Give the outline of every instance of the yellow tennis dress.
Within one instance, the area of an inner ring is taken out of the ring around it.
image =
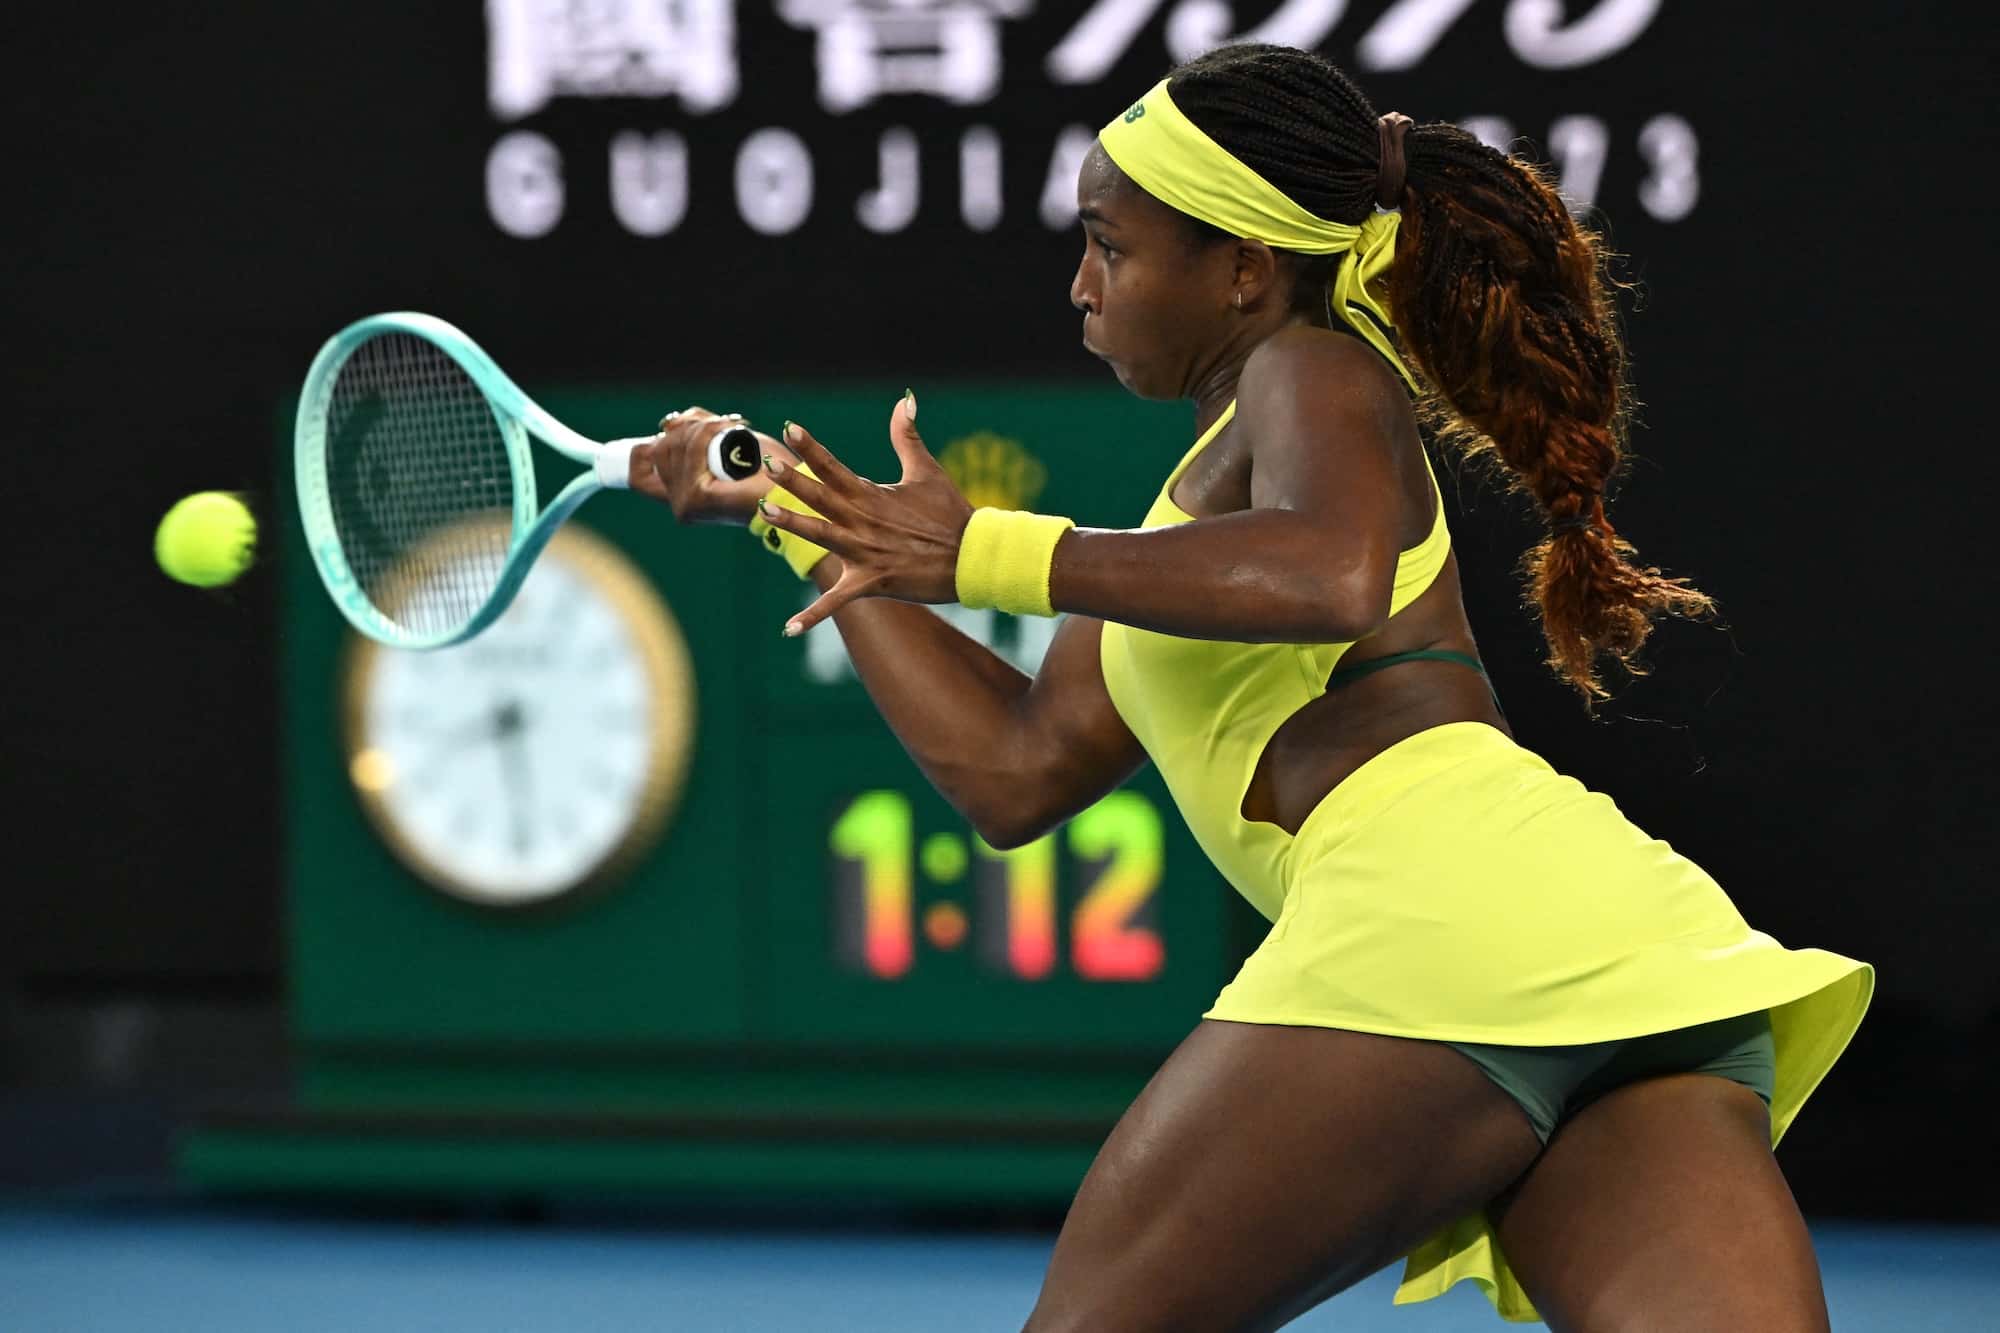
[[[1789,950],[1750,926],[1702,869],[1628,822],[1615,806],[1482,722],[1449,723],[1408,737],[1369,760],[1326,795],[1293,836],[1271,823],[1245,821],[1240,806],[1259,758],[1281,723],[1319,695],[1349,644],[1243,644],[1184,639],[1107,622],[1100,642],[1103,676],[1116,709],[1156,764],[1198,842],[1222,874],[1274,925],[1205,1017],[1243,1022],[1330,1027],[1413,1038],[1536,1047],[1617,1041],[1770,1010],[1776,1065],[1771,1119],[1774,1144],[1856,1031],[1873,990],[1869,965],[1817,949]],[[1473,1213],[1428,1239],[1408,1255],[1397,1303],[1430,1299],[1464,1278],[1480,1283],[1503,1318],[1537,1319],[1482,1213]],[[1429,587],[1445,563],[1450,543],[1441,504],[1429,537],[1400,556],[1390,610],[1394,616]],[[1148,527],[1191,520],[1170,501],[1173,483],[1233,416],[1234,403],[1176,466],[1144,521]]]

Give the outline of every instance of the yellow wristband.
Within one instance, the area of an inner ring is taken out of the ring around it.
[[[956,590],[961,604],[972,609],[994,608],[1011,614],[1052,616],[1050,577],[1054,551],[1063,533],[1075,525],[1069,518],[1016,511],[983,508],[975,510],[962,536],[956,567]]]
[[[753,514],[748,525],[751,533],[766,549],[780,556],[801,580],[808,579],[811,571],[828,553],[825,548],[785,530],[774,527],[759,514]],[[774,486],[767,492],[765,499],[771,506],[818,517],[824,517],[782,487]],[[817,481],[815,475],[805,463],[798,463],[794,469],[798,472]]]

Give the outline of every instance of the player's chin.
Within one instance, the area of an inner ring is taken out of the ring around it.
[[[1107,366],[1122,385],[1130,391],[1137,393],[1129,366],[1101,348],[1092,344],[1086,338],[1084,348]]]
[[[1139,398],[1153,400],[1172,400],[1183,396],[1179,382],[1171,380],[1144,366],[1108,358],[1104,358],[1123,387]]]

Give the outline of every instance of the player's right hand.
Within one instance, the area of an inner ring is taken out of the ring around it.
[[[718,479],[708,468],[707,447],[713,434],[746,424],[739,415],[720,416],[702,407],[691,407],[671,414],[661,422],[659,432],[632,449],[629,477],[631,488],[669,505],[679,522],[745,524],[755,512],[756,502],[772,487],[772,480],[762,468],[748,478],[736,481]],[[792,461],[794,453],[773,437],[754,431],[762,453]]]

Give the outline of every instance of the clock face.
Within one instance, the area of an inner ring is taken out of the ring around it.
[[[558,532],[499,621],[470,642],[429,652],[387,649],[361,640],[349,678],[350,774],[379,830],[402,859],[431,883],[458,897],[497,907],[545,903],[607,873],[656,834],[679,788],[692,738],[693,680],[686,647],[668,609],[638,571],[608,544],[573,525]]]

